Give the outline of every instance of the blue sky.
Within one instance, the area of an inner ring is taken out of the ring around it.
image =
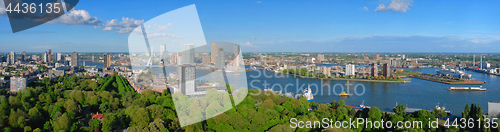
[[[451,0],[437,1],[375,0],[367,1],[334,1],[328,0],[306,1],[265,0],[211,1],[202,0],[196,1],[140,1],[123,0],[118,3],[111,1],[80,1],[72,12],[49,23],[17,33],[12,33],[8,19],[4,13],[0,13],[0,52],[20,51],[35,52],[43,52],[50,48],[55,52],[128,52],[128,33],[139,24],[167,12],[190,5],[195,4],[198,12],[200,22],[207,42],[229,42],[241,44],[243,52],[384,52],[499,52],[500,48],[500,1],[455,1]]]

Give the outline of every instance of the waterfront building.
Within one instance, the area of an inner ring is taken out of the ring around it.
[[[389,63],[384,63],[383,66],[383,76],[385,77],[389,77],[390,75],[390,67]]]
[[[371,68],[371,76],[376,77],[378,76],[378,70],[377,63],[372,63]]]
[[[218,51],[217,47],[218,48],[216,43],[212,43],[211,46],[211,62],[214,63],[215,63],[216,59],[217,54],[218,56],[217,49]]]
[[[240,45],[237,45],[237,44],[233,46],[233,53],[235,57],[239,56],[240,52],[239,54],[240,50]]]
[[[171,64],[176,64],[177,62],[177,54],[176,53],[172,53],[172,55],[170,61]]]
[[[355,65],[349,64],[347,64],[345,70],[345,75],[347,76],[351,75],[355,75]]]
[[[325,67],[327,66],[323,67],[323,73],[325,76],[326,77],[330,77],[331,75],[331,68],[329,67]],[[286,68],[286,65],[285,66]]]
[[[184,64],[178,66],[178,74],[179,82],[178,89],[182,94],[186,95],[190,95],[194,94],[196,86],[196,70],[194,65]]]
[[[27,82],[26,78],[17,76],[12,76],[10,79],[10,91],[13,92],[17,92],[23,89],[27,86]]]
[[[103,58],[104,62],[103,67],[106,68],[110,67],[111,65],[111,56],[109,54],[105,54]]]
[[[78,65],[78,61],[79,57],[78,59],[78,53],[77,52],[73,52],[71,55],[71,59],[70,66],[73,67],[77,67]]]
[[[487,62],[481,62],[481,69],[487,69],[491,67],[491,64]]]

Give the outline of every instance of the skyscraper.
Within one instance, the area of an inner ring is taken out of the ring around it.
[[[190,64],[194,65],[195,63],[194,58],[195,52],[194,45],[192,44],[185,44],[183,45],[182,46],[182,63],[180,64]]]
[[[79,57],[78,59],[78,53],[77,52],[73,52],[71,55],[71,59],[70,66],[73,67],[77,67],[78,65],[78,61]]]
[[[216,56],[218,55],[217,51],[218,49],[217,48],[217,44],[216,43],[212,43],[211,46],[211,63],[215,63],[216,61]]]
[[[207,64],[211,62],[210,59],[210,55],[209,57],[208,53],[203,53],[202,56],[202,63],[206,65]]]
[[[240,49],[240,45],[237,45],[237,44],[233,46],[233,53],[235,56],[235,57],[239,55]]]
[[[220,69],[224,69],[225,65],[225,53],[223,49],[224,48],[219,48],[219,51],[217,51],[218,54],[216,58],[217,60],[215,63],[216,67],[214,68]]]
[[[196,70],[194,65],[185,64],[183,65],[178,66],[178,73],[179,83],[178,87],[180,92],[185,95],[191,95],[195,92],[196,78]]]
[[[15,55],[14,51],[11,51],[10,54],[10,60],[11,64],[15,64]]]
[[[160,60],[163,60],[163,63],[169,63],[169,58],[168,51],[166,49],[166,45],[160,45]]]
[[[23,50],[21,58],[21,62],[24,62],[26,58],[25,54],[25,50],[24,52]]]
[[[105,54],[103,58],[104,60],[104,62],[103,67],[106,68],[110,67],[111,63],[111,56],[109,54]]]
[[[383,76],[385,77],[389,77],[390,75],[390,67],[389,63],[384,63],[383,66]]]
[[[48,63],[52,63],[52,53],[50,48],[48,51]]]
[[[172,56],[170,58],[170,63],[172,64],[176,64],[177,62],[177,54],[176,53],[172,53]]]
[[[378,70],[377,63],[372,63],[371,67],[372,65],[371,70],[371,76],[375,77],[378,76]]]
[[[31,59],[35,61],[37,61],[38,57],[37,55],[32,55]]]
[[[61,53],[56,53],[56,61],[59,63],[61,63],[62,55]]]
[[[46,63],[47,63],[47,52],[45,50],[42,57],[42,61]]]

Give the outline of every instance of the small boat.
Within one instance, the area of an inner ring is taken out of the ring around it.
[[[363,99],[363,103],[359,105],[349,105],[349,107],[356,109],[363,109],[368,108],[368,109],[372,107],[368,106],[366,106],[364,105],[364,101]]]
[[[479,87],[451,87],[447,90],[452,91],[485,91],[488,89],[482,88],[482,86]]]
[[[347,92],[343,92],[337,96],[350,96],[350,94],[345,93]]]
[[[436,104],[436,109],[439,110],[443,110],[448,114],[446,115],[451,115],[452,114],[451,110],[446,110],[445,107],[440,107],[439,104],[439,102],[437,106]],[[432,112],[432,108],[431,110],[428,110]]]

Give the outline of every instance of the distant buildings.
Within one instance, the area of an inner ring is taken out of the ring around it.
[[[176,64],[177,62],[177,54],[176,53],[172,53],[172,57],[171,55],[170,59],[171,57],[170,62],[172,64]]]
[[[160,48],[160,59],[161,59],[163,63],[167,63],[171,62],[168,60],[170,59],[169,56],[168,51],[166,49],[166,45],[161,45]]]
[[[185,64],[183,65],[178,66],[178,71],[179,85],[178,89],[182,94],[186,95],[190,95],[194,94],[196,86],[196,70],[194,65]]]
[[[73,67],[77,67],[78,65],[78,61],[79,57],[78,59],[78,53],[77,52],[73,52],[71,55],[71,59],[70,66]]]
[[[323,62],[325,59],[323,54],[318,54],[318,56],[317,57],[319,62]]]
[[[378,76],[378,67],[377,63],[372,63],[371,66],[371,76],[376,77]]]
[[[218,48],[216,43],[212,43],[211,46],[211,62],[214,63],[215,63],[216,59],[217,54],[218,56],[217,49],[218,51],[217,47]]]
[[[27,86],[27,82],[26,78],[22,77],[12,76],[10,79],[10,91],[13,92],[18,92],[18,91],[23,89]]]
[[[105,54],[103,57],[103,61],[104,59],[103,63],[104,61],[103,66],[105,68],[107,68],[111,66],[111,56],[109,54]]]
[[[355,65],[349,64],[347,64],[345,70],[345,74],[346,76],[351,75],[355,75]]]
[[[389,63],[384,63],[383,66],[383,76],[385,77],[389,77],[390,75],[390,70],[391,72]]]

